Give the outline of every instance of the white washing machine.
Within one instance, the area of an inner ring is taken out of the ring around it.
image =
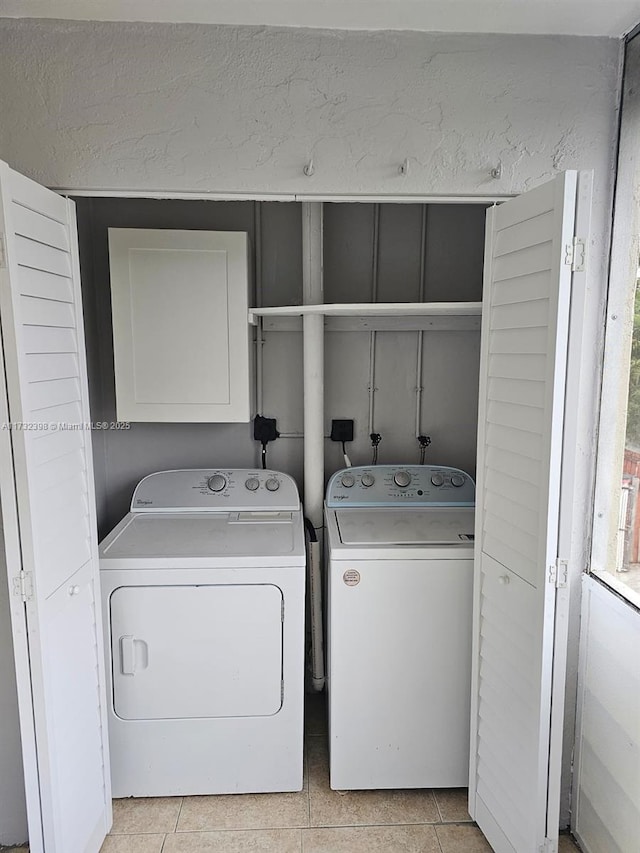
[[[325,507],[328,541],[328,675],[330,782],[333,789],[366,789],[456,787],[468,785],[474,516],[475,485],[469,475],[457,469],[433,466],[374,466],[346,469],[333,475],[328,484]]]
[[[290,791],[303,788],[303,710],[305,551],[302,511],[295,482],[285,474],[260,470],[180,470],[155,473],[141,480],[134,493],[130,512],[99,545],[109,693],[109,734],[114,797]]]

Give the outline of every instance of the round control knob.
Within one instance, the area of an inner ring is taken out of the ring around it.
[[[361,478],[361,482],[362,486],[367,487],[371,487],[375,483],[375,479],[372,474],[367,472],[363,474]]]
[[[247,490],[252,491],[256,491],[259,487],[260,483],[258,478],[253,477],[249,478],[245,481],[245,486]]]
[[[460,487],[464,485],[465,479],[463,475],[459,474],[453,474],[451,478],[451,482],[454,487]]]
[[[438,473],[434,473],[431,477],[431,482],[434,486],[439,487],[443,485],[444,481],[444,477]]]
[[[211,491],[216,492],[220,492],[224,490],[227,484],[227,480],[224,476],[220,474],[216,474],[208,479],[208,487]]]
[[[409,472],[405,470],[400,470],[402,471],[397,471],[394,475],[394,481],[397,486],[402,488],[406,488],[411,482],[411,476]]]
[[[268,478],[265,483],[266,489],[272,492],[274,492],[278,490],[280,486],[280,482],[275,478]]]
[[[341,478],[341,483],[344,487],[349,488],[353,487],[355,483],[355,477],[351,474],[343,474]]]

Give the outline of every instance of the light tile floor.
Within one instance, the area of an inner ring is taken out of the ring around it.
[[[472,823],[466,809],[466,790],[376,791],[336,792],[329,788],[327,741],[323,710],[320,700],[312,696],[308,702],[304,790],[298,793],[127,799],[114,801],[114,821],[112,830],[100,853],[479,853],[492,850],[479,829]],[[569,837],[562,837],[559,853],[569,853],[576,848]]]

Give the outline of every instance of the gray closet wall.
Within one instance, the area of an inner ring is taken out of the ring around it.
[[[239,230],[248,232],[253,250],[254,273],[251,300],[255,302],[256,271],[264,305],[301,303],[301,205],[296,203],[78,198],[77,206],[92,421],[116,421],[107,231],[109,227]],[[259,459],[250,424],[133,424],[129,430],[93,430],[93,442],[99,534],[102,538],[127,511],[134,485],[147,473],[173,467],[253,467]],[[424,333],[422,430],[432,438],[426,461],[456,466],[475,473],[479,351],[479,331],[430,331]],[[485,205],[430,205],[426,207],[425,301],[472,301],[481,300]],[[374,429],[383,435],[378,462],[416,463],[420,457],[415,435],[417,332],[378,332],[377,336]],[[375,206],[371,204],[324,204],[325,249],[324,256],[325,302],[371,302],[373,289]],[[330,332],[326,334],[325,385],[326,434],[334,417],[354,418],[355,442],[347,448],[354,465],[370,463],[369,421],[369,332]],[[379,206],[377,261],[377,301],[419,301],[423,205],[383,204]],[[302,433],[302,337],[299,331],[264,331],[264,415],[277,418],[281,433]],[[291,473],[302,487],[302,439],[282,437],[269,446],[268,466]],[[326,475],[343,466],[340,447],[327,440]]]

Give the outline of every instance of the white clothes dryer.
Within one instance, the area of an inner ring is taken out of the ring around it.
[[[303,518],[297,487],[291,477],[269,470],[169,470],[145,477],[135,489],[129,513],[99,545],[106,648],[109,706],[109,733],[113,793],[114,797],[290,791],[302,790],[305,561]]]
[[[328,542],[328,678],[330,785],[335,789],[427,788],[467,786],[469,755],[474,509],[475,487],[471,478],[459,469],[434,466],[373,466],[340,470],[329,480],[325,506]]]

